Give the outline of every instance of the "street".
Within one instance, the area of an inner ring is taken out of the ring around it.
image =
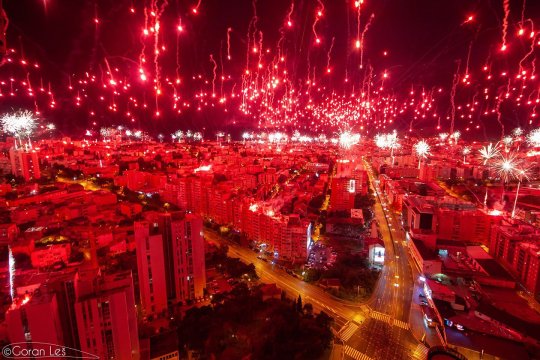
[[[342,300],[334,297],[317,286],[309,284],[288,274],[277,266],[259,259],[254,251],[222,238],[209,231],[205,231],[205,237],[209,242],[229,245],[229,256],[238,258],[246,263],[253,263],[262,282],[275,284],[286,292],[289,297],[302,296],[303,301],[311,303],[316,311],[325,311],[335,319],[335,328],[345,345],[342,349],[346,357],[359,360],[380,359],[400,359],[411,358],[424,359],[428,350],[412,333],[410,323],[410,319],[414,285],[419,275],[417,269],[410,266],[405,241],[405,235],[401,228],[399,221],[387,206],[382,194],[379,193],[374,176],[368,163],[364,162],[376,201],[374,212],[385,247],[385,263],[378,282],[371,297],[367,302],[361,303]],[[435,341],[436,337],[431,330],[423,326],[423,321],[416,319],[417,333],[426,333],[426,339]],[[413,316],[422,318],[422,314],[418,306],[413,306]]]

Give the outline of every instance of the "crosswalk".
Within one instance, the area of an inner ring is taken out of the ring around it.
[[[359,360],[374,360],[365,354],[349,346],[345,345],[344,348],[344,350],[345,354],[354,359]]]
[[[397,326],[403,329],[408,330],[410,329],[410,324],[401,320],[395,319],[393,321],[393,325],[396,326]]]
[[[345,342],[349,340],[354,333],[358,330],[358,326],[357,325],[353,323],[348,323],[350,324],[346,325],[342,332],[340,336],[341,340]]]
[[[371,317],[377,320],[378,320],[391,324],[392,318],[387,314],[382,313],[377,311],[372,311],[370,314]]]
[[[372,309],[370,313],[369,314],[371,318],[388,323],[390,325],[396,326],[406,330],[410,330],[410,325],[406,322],[401,320],[395,319],[393,319],[390,315],[373,310]]]
[[[412,358],[415,359],[419,360],[423,360],[427,359],[428,353],[429,348],[424,345],[425,344],[419,343],[413,353]]]

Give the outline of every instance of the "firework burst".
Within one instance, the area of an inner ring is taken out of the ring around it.
[[[418,167],[420,170],[422,159],[427,158],[427,157],[430,153],[431,148],[429,144],[424,140],[419,140],[414,146],[414,150],[419,158]]]
[[[532,130],[527,136],[527,141],[530,146],[535,147],[540,147],[540,128],[539,128]]]
[[[498,143],[494,146],[491,142],[490,144],[485,146],[479,150],[480,155],[483,160],[483,164],[485,165],[491,160],[500,154],[499,150],[498,149]]]
[[[4,133],[12,135],[16,138],[21,142],[23,138],[28,138],[30,147],[31,146],[30,137],[33,133],[37,126],[37,118],[32,112],[28,111],[23,111],[22,110],[11,113],[4,114],[0,120]]]

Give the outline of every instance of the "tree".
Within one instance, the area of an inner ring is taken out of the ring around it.
[[[356,194],[355,196],[354,203],[355,208],[370,208],[374,206],[375,202],[375,201],[372,197],[360,194]]]
[[[325,199],[325,195],[323,194],[321,194],[321,195],[313,197],[310,201],[309,203],[309,207],[316,209],[319,209],[322,205]]]
[[[303,308],[302,304],[302,300],[301,295],[299,295],[296,303],[296,309],[298,312],[302,312]]]

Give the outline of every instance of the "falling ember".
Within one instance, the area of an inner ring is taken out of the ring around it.
[[[227,42],[227,59],[230,60],[231,60],[230,45],[230,33],[232,32],[232,28],[230,26],[227,30],[226,36]]]
[[[315,20],[313,23],[312,27],[312,31],[314,35],[316,44],[320,44],[321,40],[317,32],[317,24],[322,16],[323,16],[324,6],[324,5],[321,0],[317,0],[319,7],[319,8],[316,13]]]
[[[502,32],[502,42],[501,51],[506,51],[507,49],[507,37],[508,25],[508,21],[510,10],[510,0],[504,0],[503,3],[504,15],[503,19]]]
[[[199,9],[201,5],[202,0],[198,0],[198,1],[195,7],[191,9],[193,14],[198,14],[199,10]]]

